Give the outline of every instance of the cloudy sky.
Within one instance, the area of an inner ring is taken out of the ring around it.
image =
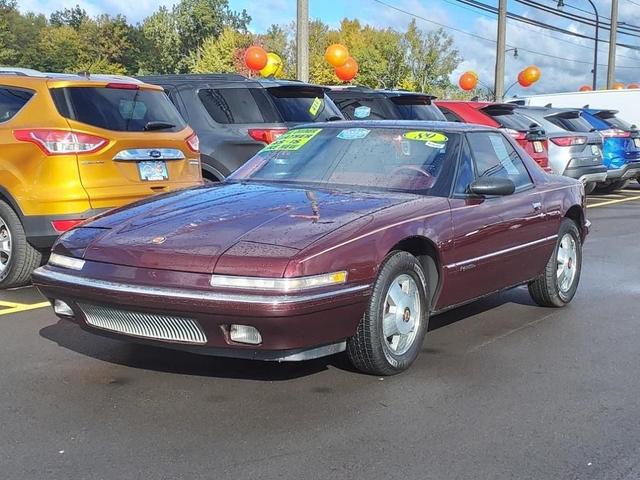
[[[493,13],[482,11],[454,0],[380,0],[385,4],[372,0],[309,0],[311,16],[336,26],[342,17],[357,18],[364,23],[401,30],[415,17],[422,30],[438,28],[434,21],[448,27],[464,60],[463,65],[451,76],[454,81],[463,70],[472,69],[478,73],[482,82],[492,85],[495,60],[496,19]],[[518,71],[530,64],[537,64],[542,70],[542,80],[527,91],[534,93],[575,90],[581,85],[590,84],[594,50],[594,41],[540,28],[509,19],[507,30],[507,45],[518,49],[518,59],[511,52],[506,58],[507,84],[516,79]],[[171,0],[56,0],[19,0],[22,11],[30,10],[49,14],[54,10],[79,4],[91,14],[103,13],[122,13],[134,24],[152,12],[161,4],[171,5]],[[616,79],[626,83],[640,81],[640,0],[619,0],[619,20],[631,27],[638,26],[637,36],[619,35],[618,42],[627,44],[637,49],[618,47]],[[295,19],[296,0],[229,0],[233,9],[246,9],[252,18],[251,31],[261,32],[273,23],[286,24]],[[509,12],[550,24],[562,29],[593,37],[595,28],[526,6],[515,0],[508,0]],[[564,12],[590,17],[591,8],[587,0],[565,0]],[[598,77],[599,86],[605,85],[608,43],[599,43]],[[610,0],[595,0],[603,23],[609,21],[611,4]],[[558,0],[533,0],[555,9]],[[480,0],[486,5],[497,7],[497,0]],[[609,31],[601,28],[600,37],[608,41]],[[516,86],[509,91],[509,95],[523,92]]]

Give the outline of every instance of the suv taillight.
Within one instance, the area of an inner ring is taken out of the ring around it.
[[[508,128],[504,128],[504,131],[510,135],[513,139],[518,140],[525,140],[526,138],[526,134],[527,133]]]
[[[587,137],[583,136],[565,136],[563,137],[557,137],[549,138],[550,141],[559,146],[568,147],[566,146],[582,145],[587,143]]]
[[[613,128],[613,129],[604,130],[599,132],[604,136],[602,137],[610,138],[615,137],[613,138],[629,137],[631,136],[631,132]]]
[[[194,133],[185,139],[186,142],[189,148],[194,152],[199,152],[199,138],[196,133]]]
[[[98,136],[66,130],[48,129],[22,129],[13,131],[16,140],[34,143],[47,155],[86,154],[95,152],[107,144],[108,140]]]
[[[262,142],[269,144],[276,140],[280,136],[287,132],[287,129],[249,129],[248,133],[254,140]]]

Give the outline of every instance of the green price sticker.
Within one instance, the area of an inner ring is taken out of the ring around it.
[[[313,116],[315,117],[318,113],[320,109],[322,106],[323,102],[320,98],[316,97],[313,101],[309,109],[309,113]]]
[[[447,142],[448,138],[443,134],[438,132],[422,131],[411,131],[404,134],[403,136],[405,139],[418,141],[429,142],[433,144],[443,144]]]
[[[300,149],[319,133],[323,130],[321,129],[299,129],[290,131],[279,137],[272,143],[264,148],[262,151],[295,151]]]

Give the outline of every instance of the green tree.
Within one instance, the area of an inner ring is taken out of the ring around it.
[[[39,68],[48,71],[53,71],[74,72],[76,65],[82,54],[85,47],[77,31],[73,28],[69,26],[47,28],[41,31],[38,48],[41,58]]]
[[[232,73],[237,71],[237,66],[238,50],[243,50],[251,44],[251,37],[230,28],[225,28],[217,38],[212,36],[205,40],[203,45],[198,51],[196,55],[192,56],[192,71],[195,73]]]
[[[143,61],[143,67],[146,71],[164,74],[167,73],[177,73],[180,71],[181,57],[180,47],[181,43],[176,26],[175,17],[166,7],[162,6],[155,13],[145,19],[142,26],[142,33],[146,40],[147,48],[145,58]]]
[[[79,29],[83,22],[89,19],[86,11],[76,4],[76,6],[72,8],[67,8],[53,12],[50,16],[50,24],[55,27],[65,26],[69,26],[75,29]]]
[[[457,50],[453,44],[453,38],[442,29],[427,32],[426,34],[418,29],[414,19],[410,24],[404,38],[404,48],[413,86],[418,91],[430,93],[443,97],[455,87],[450,83],[449,76],[462,60]]]
[[[18,14],[17,8],[17,4],[15,0],[0,0],[0,64],[9,65],[14,64],[19,55],[17,47],[16,36],[12,28],[12,24]]]

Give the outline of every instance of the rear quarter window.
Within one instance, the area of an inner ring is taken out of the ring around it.
[[[9,87],[0,87],[0,122],[6,122],[15,116],[29,101],[33,97],[34,93],[33,91]]]
[[[198,98],[210,116],[216,123],[229,124],[273,123],[280,121],[271,106],[262,89],[246,88],[224,88],[218,89],[206,88],[198,91]]]
[[[157,131],[179,131],[185,128],[186,124],[175,107],[164,92],[156,90],[95,87],[66,87],[51,89],[51,95],[60,114],[65,117],[86,124],[113,131],[143,131],[151,129],[150,124],[166,124],[166,128],[152,128]]]

